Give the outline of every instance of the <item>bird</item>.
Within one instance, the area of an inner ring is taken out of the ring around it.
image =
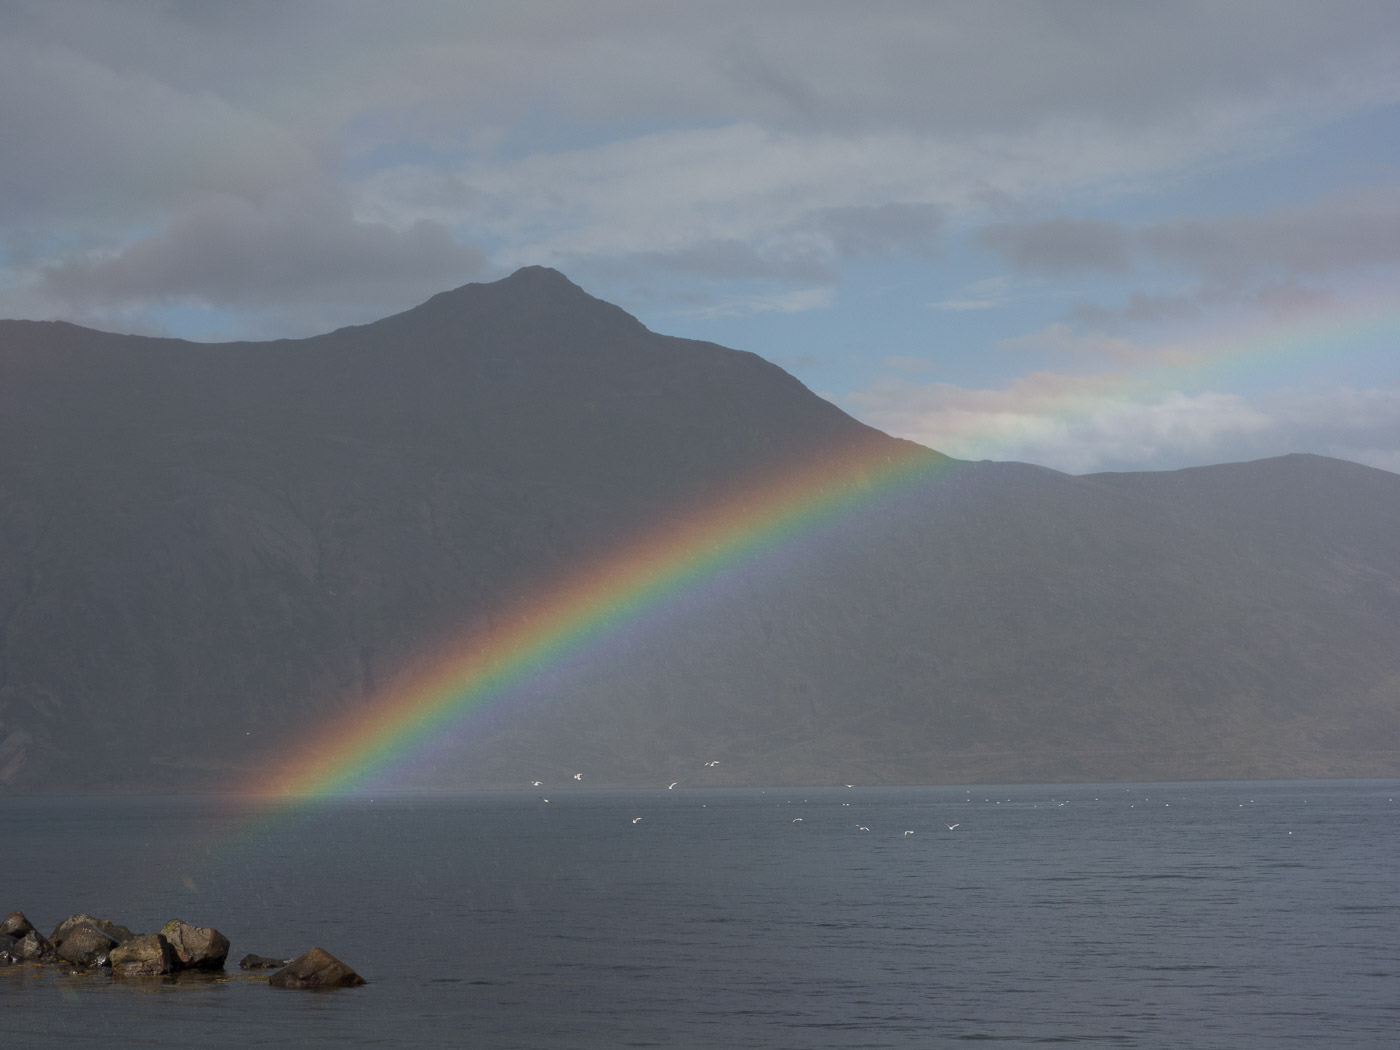
[[[538,780],[531,781],[533,787],[537,787],[542,786],[542,782]]]
[[[705,767],[711,767],[719,765],[719,760],[712,760],[705,763]]]
[[[673,789],[678,785],[678,782],[673,782],[668,785],[668,790]]]
[[[961,825],[958,823],[952,824],[947,825],[948,830],[952,830]]]
[[[543,802],[547,803],[550,801],[547,797],[539,796],[540,800]]]
[[[861,831],[867,832],[870,831],[869,827],[860,825],[857,825],[858,829]]]
[[[633,817],[631,823],[635,824],[641,821],[642,817]]]
[[[798,817],[800,818],[794,818],[791,822],[795,823],[799,822],[803,822],[803,818]]]
[[[908,836],[914,834],[913,830],[905,830],[903,834],[905,835],[903,836]]]
[[[580,772],[573,774],[573,779],[580,781],[582,780],[583,776]]]

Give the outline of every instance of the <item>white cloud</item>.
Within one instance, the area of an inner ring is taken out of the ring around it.
[[[959,458],[1027,461],[1077,474],[1105,470],[1149,470],[1253,459],[1299,451],[1330,455],[1400,472],[1400,387],[1371,389],[1279,390],[1250,397],[1213,391],[1189,394],[1178,391],[1145,392],[1114,375],[1080,377],[1035,372],[999,389],[969,389],[949,384],[922,384],[889,376],[867,389],[851,393],[841,401],[870,424]]]
[[[928,304],[931,308],[943,311],[958,312],[991,309],[1006,304],[1010,280],[1007,276],[1002,275],[974,282],[959,289],[951,296]]]
[[[832,288],[822,287],[727,297],[715,303],[674,312],[679,315],[708,318],[732,317],[758,313],[796,313],[827,308],[833,302],[834,294]]]

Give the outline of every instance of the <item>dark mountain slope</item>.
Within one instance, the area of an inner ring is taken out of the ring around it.
[[[534,586],[749,478],[860,446],[875,456],[905,454],[911,447],[861,425],[756,355],[658,335],[547,269],[529,268],[495,284],[465,286],[392,318],[306,340],[216,345],[116,336],[55,323],[0,322],[0,782],[13,790],[218,787],[256,766],[284,740],[350,713]],[[1311,456],[1165,474],[1074,477],[1020,464],[959,464],[926,451],[933,472],[666,607],[648,622],[584,652],[467,723],[407,777],[424,783],[512,785],[587,767],[590,783],[928,781],[1378,774],[1400,770],[1400,528],[1400,476]]]

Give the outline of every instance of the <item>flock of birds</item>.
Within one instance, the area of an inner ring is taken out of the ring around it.
[[[583,772],[576,772],[571,775],[574,781],[583,782]],[[712,768],[720,764],[720,760],[711,760],[704,763],[705,767]],[[861,832],[870,832],[872,828],[856,823],[856,828]],[[543,781],[536,779],[531,781],[531,786],[537,788],[543,787]],[[959,823],[945,824],[947,830],[952,831],[962,825]],[[679,781],[673,781],[667,785],[667,790],[673,790],[679,786]],[[644,819],[640,816],[635,816],[630,819],[633,825],[640,823]],[[903,837],[914,835],[916,831],[907,828],[903,833]],[[804,823],[804,818],[798,817],[792,819],[791,823],[796,824]],[[549,803],[550,799],[543,795],[539,795],[540,802]],[[853,788],[854,784],[843,784],[847,788]],[[842,803],[848,806],[850,803]]]

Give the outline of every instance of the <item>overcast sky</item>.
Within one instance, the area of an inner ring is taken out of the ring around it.
[[[1040,0],[869,2],[326,0],[0,0],[0,316],[67,319],[101,328],[207,339],[293,337],[374,319],[466,282],[494,280],[525,264],[550,265],[659,330],[757,351],[864,421],[963,458],[1022,459],[1066,470],[1159,469],[1311,450],[1400,471],[1400,4],[1374,0]]]

